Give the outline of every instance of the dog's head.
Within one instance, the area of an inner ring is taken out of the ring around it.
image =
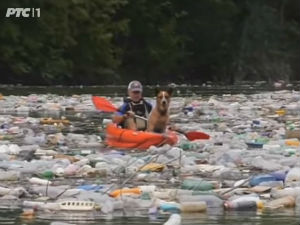
[[[166,91],[160,90],[161,89],[156,89],[156,102],[157,106],[160,111],[166,111],[169,107],[170,102],[173,90],[173,88],[172,90],[171,88]]]

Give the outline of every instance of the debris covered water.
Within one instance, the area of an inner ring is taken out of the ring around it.
[[[241,224],[241,221],[253,224],[271,224],[275,221],[290,224],[299,223],[300,195],[300,125],[299,121],[300,103],[299,91],[285,91],[267,92],[248,95],[240,94],[232,95],[228,94],[205,97],[198,96],[188,97],[173,97],[170,111],[172,123],[186,131],[201,131],[211,135],[210,140],[187,141],[184,136],[179,135],[180,141],[174,146],[151,147],[146,151],[127,151],[106,147],[103,141],[105,137],[105,125],[110,122],[111,114],[99,113],[92,104],[91,95],[62,96],[51,94],[45,94],[22,96],[4,95],[0,101],[0,191],[1,223],[34,224],[75,224],[82,223],[127,224]],[[122,97],[107,98],[116,105],[122,104]]]

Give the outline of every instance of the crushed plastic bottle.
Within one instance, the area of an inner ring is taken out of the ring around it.
[[[165,222],[164,225],[181,225],[181,216],[178,214],[172,214],[168,220],[168,221]]]

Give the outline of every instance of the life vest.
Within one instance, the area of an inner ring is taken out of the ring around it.
[[[133,102],[130,98],[126,98],[125,100],[124,98],[124,102],[128,104],[128,110],[132,111],[137,115],[141,117],[143,117],[147,119],[151,110],[152,110],[152,106],[143,99],[142,99],[138,102]],[[146,130],[147,126],[147,120],[143,120],[139,118],[134,117],[134,122],[136,123],[137,129],[138,130]]]

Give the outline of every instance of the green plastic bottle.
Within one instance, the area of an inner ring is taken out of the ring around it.
[[[183,181],[181,188],[186,190],[203,191],[208,191],[214,189],[214,185],[211,183],[204,180],[191,179],[187,179]]]
[[[51,171],[44,171],[41,175],[42,177],[49,180],[49,179],[53,179],[54,175],[55,174]]]

